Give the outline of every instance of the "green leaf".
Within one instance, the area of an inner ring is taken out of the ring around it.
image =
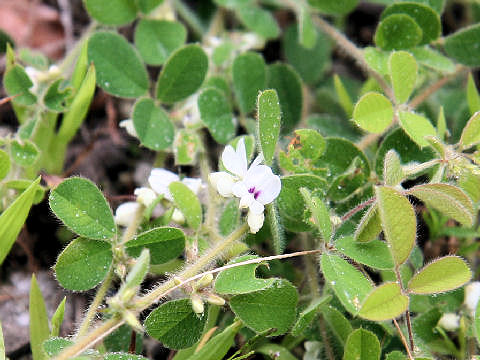
[[[71,95],[72,91],[72,87],[66,87],[62,86],[63,79],[58,79],[51,84],[48,89],[43,99],[45,106],[50,110],[56,112],[64,112],[67,108],[67,100]]]
[[[58,355],[64,349],[74,344],[74,342],[68,339],[59,337],[52,337],[44,342],[43,344],[43,348],[48,356],[53,357]]]
[[[421,200],[433,208],[463,224],[468,226],[472,226],[476,217],[476,216],[471,199],[458,187],[451,185],[441,183],[443,184],[430,184],[418,185],[410,189],[409,190],[409,194],[413,195]]]
[[[343,360],[380,360],[380,342],[375,334],[365,329],[359,328],[352,332],[348,337],[347,342],[345,346]]]
[[[438,71],[445,73],[451,73],[455,71],[455,65],[453,61],[449,58],[434,50],[427,46],[422,47],[417,47],[409,50],[409,52],[413,54],[416,59],[420,64],[432,69]]]
[[[398,104],[406,103],[415,87],[418,67],[415,58],[409,53],[405,51],[394,51],[389,58],[389,71],[396,100]]]
[[[406,355],[400,351],[396,350],[391,352],[386,355],[385,360],[408,360],[407,355]]]
[[[286,134],[293,130],[300,121],[302,113],[303,99],[302,84],[299,76],[290,65],[280,63],[276,63],[268,66],[268,76],[267,87],[276,90],[279,99],[282,116],[282,124],[281,133]]]
[[[321,307],[322,316],[331,331],[342,346],[344,346],[350,334],[353,330],[352,326],[343,313],[338,310],[334,307],[330,305],[326,305]]]
[[[190,227],[196,230],[198,230],[202,222],[202,208],[197,196],[184,184],[180,182],[172,182],[169,186],[169,190],[174,200],[176,206],[184,215]]]
[[[372,268],[382,270],[393,269],[395,265],[391,254],[387,244],[385,242],[378,240],[374,240],[367,243],[360,243],[350,236],[339,238],[335,243],[335,247],[338,251],[357,262],[368,266]]]
[[[292,328],[291,332],[293,336],[300,336],[305,329],[312,323],[320,309],[320,308],[331,300],[331,296],[327,295],[316,299],[311,302],[309,306],[302,311],[298,316],[297,320]]]
[[[94,63],[96,71],[97,83],[101,88],[112,95],[127,98],[134,98],[139,97],[145,94],[149,87],[148,75],[140,57],[131,44],[129,44],[125,38],[117,34],[109,32],[97,32],[88,40],[88,61]],[[122,61],[117,60],[122,59]]]
[[[57,280],[66,289],[77,291],[84,291],[93,288],[103,280],[109,270],[113,260],[111,245],[102,241],[91,240],[83,238],[77,238],[70,243],[60,254],[54,267]]]
[[[0,360],[5,360],[6,356],[5,349],[4,339],[2,327],[1,322],[0,323]]]
[[[354,106],[350,97],[347,91],[340,78],[337,74],[334,74],[333,81],[334,79],[334,85],[337,96],[339,100],[339,102],[343,109],[346,115],[350,118],[352,115],[354,108]]]
[[[200,148],[200,140],[196,132],[186,129],[180,129],[176,134],[173,146],[174,150],[175,160],[175,165],[188,165],[192,164],[195,160],[196,155]]]
[[[113,353],[109,354],[105,354],[105,357],[104,355],[103,360],[147,360],[149,359],[139,355],[134,355],[126,353]]]
[[[462,64],[470,66],[480,66],[480,49],[477,45],[480,41],[480,24],[476,24],[468,27],[465,27],[451,35],[446,37],[444,45],[446,53],[453,59]]]
[[[480,110],[480,96],[471,72],[468,76],[467,87],[467,99],[469,107],[470,113],[472,116],[476,112]]]
[[[185,247],[185,235],[181,229],[170,227],[158,227],[142,233],[138,235],[133,239],[129,241],[125,244],[126,250],[130,256],[137,257],[141,254],[142,249],[148,249],[150,253],[151,263],[155,265],[165,263],[178,257],[183,251]]]
[[[83,0],[87,11],[91,17],[103,24],[110,25],[116,25],[118,26],[128,24],[136,18],[137,10],[134,0],[111,0],[107,1],[101,0]]]
[[[148,14],[151,12],[161,4],[162,4],[164,0],[135,0],[137,6],[144,14]]]
[[[319,197],[312,196],[310,191],[305,188],[299,188],[300,192],[305,202],[307,208],[310,212],[312,221],[319,231],[324,242],[329,242],[331,238],[332,234],[332,226],[330,218],[330,214],[328,209],[325,204],[321,201]]]
[[[419,43],[420,45],[427,44],[437,39],[441,34],[441,27],[440,16],[432,8],[427,5],[413,2],[399,2],[401,3],[396,3],[389,6],[382,12],[381,19],[382,20],[393,14],[402,14],[407,15],[413,19],[422,30],[422,37]],[[400,37],[401,33],[396,36]]]
[[[319,10],[323,13],[330,14],[346,14],[353,10],[357,6],[358,0],[340,0],[336,1],[326,0],[308,0],[309,4]]]
[[[404,295],[402,292],[400,284],[396,283],[384,283],[373,290],[366,298],[358,314],[359,316],[372,321],[382,321],[396,318],[408,309],[409,300],[408,296]]]
[[[141,98],[135,104],[132,116],[133,121],[136,132],[142,144],[148,148],[157,151],[168,148],[173,143],[174,137],[174,127],[167,114],[160,106],[156,106],[154,101],[149,98]]]
[[[51,319],[51,329],[50,336],[53,337],[59,336],[62,323],[63,323],[65,308],[66,301],[66,297],[64,297],[60,304],[58,306],[56,310]]]
[[[109,335],[103,340],[103,345],[105,346],[105,350],[111,352],[119,352],[117,351],[128,352],[132,336],[132,328],[128,325],[124,324],[117,329]],[[143,334],[138,334],[137,332],[135,341],[136,349],[136,353],[142,352],[143,338]]]
[[[264,289],[253,292],[233,296],[230,301],[230,306],[232,310],[241,321],[247,326],[257,332],[261,332],[273,328],[277,330],[270,335],[276,336],[285,333],[290,327],[294,321],[296,316],[296,307],[298,299],[298,295],[295,287],[289,281],[282,279],[276,279],[270,286]]]
[[[103,195],[97,187],[89,180],[77,177],[73,177],[63,181],[55,188],[50,192],[49,203],[52,210],[59,219],[74,232],[81,236],[88,238],[100,240],[107,240],[112,238],[116,234],[116,229],[111,209]]]
[[[286,60],[291,64],[301,77],[303,81],[309,84],[314,84],[319,80],[326,69],[330,60],[331,44],[329,39],[322,32],[317,32],[315,45],[310,49],[303,47],[299,40],[299,36],[297,26],[294,24],[287,28],[283,37],[283,49]]]
[[[274,278],[266,279],[257,278],[255,274],[257,268],[262,263],[255,263],[224,270],[219,273],[215,281],[215,291],[219,294],[244,294],[264,289],[272,285],[275,280]],[[229,262],[227,265],[230,265],[259,257],[255,255],[243,255]]]
[[[315,46],[318,34],[316,30],[315,26],[313,22],[308,7],[303,6],[297,14],[298,22],[299,42],[303,47],[307,49],[311,49]]]
[[[76,61],[70,81],[73,88],[74,88],[77,92],[85,78],[88,68],[89,70],[88,55],[88,39],[85,39],[81,47],[80,53]]]
[[[40,155],[36,145],[32,142],[28,140],[22,141],[22,144],[17,140],[13,140],[11,143],[11,148],[10,148],[12,159],[18,164],[24,167],[27,167],[32,165],[36,162]]]
[[[199,45],[189,44],[177,50],[169,57],[162,70],[158,78],[156,90],[156,95],[158,99],[165,103],[173,103],[182,100],[196,92],[203,82],[205,78],[208,68],[208,57]]]
[[[200,112],[200,118],[207,127],[212,136],[218,143],[225,144],[235,136],[235,125],[231,108],[226,96],[218,89],[210,87],[201,92],[201,93],[198,97],[198,108]]]
[[[480,143],[480,111],[475,113],[474,113],[467,123],[463,129],[461,137],[458,143],[464,148],[468,148],[479,143]]]
[[[237,321],[232,324],[226,328],[220,333],[216,335],[211,339],[199,350],[194,353],[188,360],[222,360],[234,343],[234,337],[242,327],[242,323],[239,321]]]
[[[71,141],[87,115],[89,108],[95,92],[96,85],[96,73],[93,64],[88,67],[85,76],[79,84],[79,88],[68,110],[64,114],[58,133],[56,137],[56,141],[66,145]]]
[[[142,250],[142,251],[139,257],[135,261],[135,265],[131,269],[127,276],[123,285],[126,289],[131,288],[135,288],[141,285],[147,274],[149,270],[150,262],[150,255],[149,250],[146,248]]]
[[[356,241],[362,243],[366,243],[376,239],[382,230],[381,226],[381,222],[378,211],[378,207],[374,203],[367,211],[363,216],[355,232],[354,236]]]
[[[20,95],[14,98],[14,102],[18,104],[25,105],[31,105],[35,103],[37,99],[35,95],[28,90],[34,85],[23,68],[19,65],[15,65],[6,71],[4,75],[3,82],[7,95],[11,96]]]
[[[392,14],[382,19],[377,28],[374,39],[377,46],[384,50],[394,50],[407,49],[417,46],[422,40],[423,34],[422,30],[411,16],[404,14]]]
[[[292,355],[289,350],[282,346],[274,343],[267,343],[255,349],[255,352],[260,353],[266,356],[271,359],[286,360],[293,360],[298,359]],[[244,358],[238,358],[238,360],[242,359]]]
[[[156,20],[142,19],[137,25],[135,29],[134,40],[135,45],[144,61],[150,65],[162,65],[173,52],[174,51],[185,43],[186,39],[186,28],[179,22],[160,20]]]
[[[43,343],[49,336],[50,332],[47,314],[44,299],[34,274],[32,274],[29,301],[29,311],[30,343],[33,360],[39,360],[48,359],[43,349]]]
[[[355,315],[360,309],[360,307],[366,297],[371,291],[373,287],[369,280],[358,270],[352,265],[338,255],[328,254],[324,253],[321,257],[321,268],[326,281],[332,288],[338,298],[347,311]]]
[[[254,52],[247,52],[237,56],[233,62],[232,68],[233,86],[236,98],[241,111],[244,115],[250,112],[255,108],[258,92],[266,87],[266,69],[265,62],[262,56]]]
[[[281,121],[281,113],[279,99],[276,90],[266,90],[259,93],[257,103],[258,131],[259,140],[261,149],[264,159],[266,165],[271,165],[274,157],[276,145],[279,137]]]
[[[374,133],[381,133],[390,126],[393,120],[393,106],[389,100],[384,96],[375,92],[369,92],[361,97],[355,106],[353,113],[353,119],[358,126],[367,131]]]
[[[304,175],[294,175],[286,176],[281,179],[282,185],[281,191],[277,200],[279,213],[282,218],[284,226],[289,230],[294,231],[307,231],[311,229],[311,224],[304,220],[305,205],[299,189],[303,187],[313,192],[326,188],[326,181],[318,176],[306,174]]]
[[[408,284],[408,291],[417,294],[434,294],[455,289],[463,285],[471,279],[472,275],[471,270],[464,260],[456,256],[446,256],[435,260],[424,267],[412,277]]]
[[[412,162],[425,162],[434,158],[435,155],[432,149],[428,147],[421,148],[414,142],[410,138],[401,128],[397,128],[388,133],[384,140],[381,144],[377,152],[375,160],[375,172],[381,177],[383,177],[384,158],[389,149],[393,149],[397,152],[401,160],[401,163],[406,164]]]
[[[376,194],[380,218],[385,237],[390,246],[390,249],[396,265],[400,265],[406,261],[410,254],[415,243],[416,233],[416,219],[414,210],[408,199],[397,190],[393,188],[383,186],[381,187],[376,187]]]
[[[278,37],[280,33],[280,29],[275,19],[270,12],[259,7],[254,4],[250,4],[245,6],[242,6],[236,9],[239,18],[242,23],[250,30],[267,39],[273,39]]]
[[[2,264],[21,230],[24,224],[34,200],[38,185],[40,181],[40,177],[39,177],[29,185],[25,191],[0,215],[0,264]]]
[[[388,63],[390,52],[383,51],[375,47],[365,47],[363,51],[364,58],[368,65],[376,71],[382,75],[388,75],[389,72]]]
[[[429,146],[428,142],[423,138],[428,135],[434,136],[436,135],[436,131],[434,127],[428,119],[420,115],[411,112],[403,111],[399,111],[399,118],[400,124],[402,128],[412,140],[416,142],[420,147]]]
[[[11,168],[11,163],[10,158],[6,152],[0,149],[0,181],[4,179],[9,172]]]
[[[147,332],[150,336],[162,342],[164,346],[173,349],[183,349],[192,346],[200,339],[204,325],[206,321],[206,315],[199,316],[193,312],[191,304],[189,299],[182,299],[165,302],[150,313],[146,319],[144,325]]]
[[[384,163],[384,171],[383,171],[385,183],[386,185],[393,186],[397,185],[402,182],[405,176],[401,165],[400,158],[395,150],[389,150],[385,156]]]
[[[239,222],[241,213],[238,204],[238,200],[233,199],[228,202],[224,205],[223,211],[218,222],[219,233],[223,236],[227,236],[233,232],[238,226]]]

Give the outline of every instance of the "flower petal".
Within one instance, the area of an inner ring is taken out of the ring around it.
[[[274,176],[272,172],[271,168],[265,165],[258,165],[249,168],[243,181],[248,189],[253,187],[257,189],[260,188],[261,184],[268,180],[269,177]]]
[[[225,172],[217,172],[209,174],[209,180],[213,187],[216,188],[220,195],[225,197],[229,197],[233,196],[232,189],[235,183],[235,178],[231,175]]]
[[[116,209],[114,221],[115,220],[116,225],[117,224],[121,226],[127,227],[130,223],[135,217],[135,212],[139,209],[140,205],[138,202],[126,202],[122,204]]]
[[[151,205],[157,197],[156,193],[151,189],[146,187],[135,188],[134,194],[137,198],[135,199],[140,203],[147,207]]]
[[[258,186],[259,195],[257,196],[256,200],[264,205],[272,202],[279,194],[281,190],[281,181],[278,175],[272,175],[264,179]]]
[[[196,194],[199,192],[202,186],[202,180],[197,178],[183,178],[181,182],[187,186],[191,190]]]
[[[253,202],[251,202],[249,206],[250,212],[252,212],[256,214],[259,214],[264,212],[264,205],[258,201],[254,199]]]
[[[255,200],[252,194],[248,193],[245,196],[241,197],[239,205],[239,208],[249,208],[254,201],[255,203]]]
[[[166,170],[162,168],[156,168],[152,170],[148,180],[149,183],[152,188],[157,194],[162,195],[169,201],[174,201],[170,193],[168,188],[170,184],[175,181],[179,181],[179,176],[171,171]]]
[[[127,133],[131,136],[138,138],[138,135],[135,129],[134,125],[133,120],[129,119],[127,119],[119,122],[119,126],[125,129]]]
[[[247,216],[247,222],[250,228],[250,232],[253,233],[257,233],[263,225],[264,221],[264,216],[263,212],[259,214],[256,214],[251,211],[250,210]]]
[[[237,197],[241,198],[248,195],[249,194],[248,189],[243,181],[239,181],[234,184],[232,188],[232,193]]]
[[[239,141],[237,145],[237,150],[235,151],[232,146],[228,145],[224,150],[222,154],[222,160],[223,164],[227,170],[238,177],[243,178],[247,171],[247,161],[244,142],[242,137]]]

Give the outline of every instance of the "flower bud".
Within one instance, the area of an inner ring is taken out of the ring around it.
[[[473,313],[475,310],[480,297],[480,282],[476,281],[472,282],[465,287],[465,294],[464,303],[469,310]]]
[[[438,325],[448,331],[454,331],[458,329],[459,328],[460,316],[454,313],[445,313],[440,319],[438,322]]]
[[[195,293],[194,292],[191,296],[191,300],[192,306],[193,311],[198,314],[203,314],[204,310],[204,305],[203,301],[199,295]]]
[[[149,188],[145,187],[135,188],[134,194],[137,198],[136,197],[137,202],[141,203],[142,204],[146,207],[150,206],[155,200],[157,196],[153,190]]]
[[[200,289],[209,286],[213,280],[213,275],[209,273],[209,274],[204,275],[196,284],[195,288]]]
[[[214,294],[209,294],[206,300],[210,303],[214,305],[222,306],[225,305],[225,300],[219,296]]]
[[[125,129],[126,131],[130,136],[138,138],[138,135],[135,129],[134,125],[133,120],[129,119],[126,119],[121,121],[120,120],[119,125],[120,127]]]
[[[122,204],[116,209],[115,216],[115,223],[121,226],[127,227],[135,217],[135,215],[140,205],[139,203],[135,202],[127,202]]]

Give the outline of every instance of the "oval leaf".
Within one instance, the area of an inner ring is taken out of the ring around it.
[[[155,265],[165,263],[178,257],[183,252],[185,245],[185,235],[181,229],[170,227],[160,227],[142,233],[138,235],[133,239],[129,241],[125,244],[126,250],[129,255],[135,257],[139,256],[143,248],[150,249],[151,264]]]
[[[462,64],[470,66],[480,66],[480,47],[477,46],[480,41],[480,24],[476,24],[469,27],[462,28],[461,30],[445,38],[445,51],[450,57]]]
[[[142,144],[143,145],[153,150],[157,151],[165,149],[172,144],[174,137],[174,127],[165,111],[160,106],[156,106],[153,100],[149,98],[143,98],[136,102],[133,112],[132,117],[136,133]]]
[[[414,113],[403,111],[399,111],[399,118],[400,124],[402,128],[412,140],[416,142],[420,147],[424,147],[429,145],[428,141],[423,138],[426,136],[436,136],[436,131],[434,127],[428,119],[420,115]]]
[[[63,221],[65,225],[78,235],[93,239],[102,240],[107,240],[113,237],[116,231],[114,220],[111,210],[105,198],[98,188],[90,181],[86,179],[77,177],[73,177],[65,180],[50,192],[49,203],[52,210],[59,219]]]
[[[408,296],[402,294],[400,285],[397,283],[386,283],[379,286],[372,291],[365,300],[358,314],[359,316],[372,321],[380,321],[392,319],[397,317],[407,310],[409,302]]]
[[[257,104],[258,130],[260,145],[266,166],[272,163],[280,131],[281,119],[281,115],[279,99],[276,90],[267,90],[260,93],[258,97]]]
[[[409,193],[417,197],[428,205],[443,213],[445,215],[467,226],[472,226],[476,216],[471,199],[458,187],[451,185],[441,183],[443,184],[429,184],[419,185],[409,189]]]
[[[397,190],[389,187],[376,187],[376,193],[379,212],[383,230],[387,241],[390,245],[391,252],[396,264],[400,265],[406,261],[412,250],[415,243],[416,233],[416,219],[414,210],[408,199]]]
[[[113,95],[128,98],[134,98],[142,96],[147,92],[149,85],[148,76],[145,68],[139,56],[131,44],[129,44],[125,38],[117,34],[109,32],[97,32],[88,40],[88,61],[94,63],[96,72],[97,84],[105,91]]]
[[[404,103],[407,101],[415,86],[416,82],[418,66],[414,57],[409,53],[405,51],[398,51],[391,54],[389,60],[389,71],[396,100],[398,104]]]
[[[374,240],[367,243],[360,243],[355,241],[350,235],[339,239],[335,242],[335,247],[338,251],[359,263],[366,265],[373,268],[382,270],[393,269],[395,265],[393,261],[391,253],[386,243],[379,240]]]
[[[380,342],[375,334],[365,329],[359,328],[354,331],[350,334],[348,338],[345,346],[343,360],[380,360]]]
[[[331,286],[337,296],[345,308],[351,313],[355,315],[360,309],[360,307],[366,297],[371,291],[373,287],[369,280],[358,270],[352,265],[338,255],[328,254],[322,254],[321,259],[321,268],[326,280]]]
[[[83,0],[87,11],[91,17],[103,24],[110,25],[123,25],[127,24],[135,19],[137,11],[134,0],[111,0],[107,1],[101,0]]]
[[[82,291],[90,289],[94,287],[104,279],[112,263],[113,259],[111,245],[105,242],[86,239],[84,238],[77,238],[70,243],[60,254],[54,267],[55,274],[58,281],[64,288],[76,291]]]
[[[197,196],[184,184],[180,182],[172,182],[169,186],[170,192],[178,209],[182,212],[186,219],[190,227],[191,227],[195,230],[199,228],[202,222],[202,208]]]
[[[363,216],[356,230],[354,235],[357,242],[366,243],[376,239],[382,230],[381,225],[381,221],[378,212],[378,207],[374,203],[367,211]]]
[[[463,129],[461,137],[459,142],[464,148],[468,148],[479,143],[480,143],[480,111],[477,111],[468,121]]]
[[[393,120],[393,106],[389,100],[384,96],[378,93],[370,92],[361,97],[356,105],[355,105],[353,113],[353,119],[358,126],[367,131],[374,133],[382,133],[385,129],[389,127]]]
[[[191,304],[189,299],[181,299],[164,303],[150,313],[146,319],[144,325],[147,332],[150,336],[162,342],[163,345],[171,349],[181,349],[189,347],[196,343],[200,338],[206,320],[206,316],[199,316],[193,312]]]
[[[190,44],[183,47],[174,52],[169,58],[163,68],[159,76],[156,89],[157,98],[165,103],[173,103],[177,101],[182,100],[191,95],[202,85],[208,69],[208,57],[199,45]]]
[[[280,33],[280,29],[275,19],[270,12],[265,10],[251,3],[247,5],[237,8],[239,19],[243,22],[246,27],[261,36],[267,39],[270,39],[278,37]]]
[[[276,331],[270,335],[280,335],[284,333],[289,329],[296,317],[296,307],[298,299],[298,295],[295,287],[286,280],[282,279],[278,279],[269,287],[252,293],[236,295],[230,299],[230,306],[233,311],[245,325],[257,332],[261,332],[275,327]]]
[[[408,290],[413,293],[418,294],[433,294],[452,290],[461,286],[470,280],[472,276],[471,271],[465,261],[459,257],[455,256],[447,256],[438,259],[425,266],[417,273],[411,279],[408,284]]]
[[[218,143],[225,144],[235,136],[235,125],[233,117],[233,114],[228,101],[224,94],[218,89],[211,87],[203,91],[198,98],[198,108],[200,112],[200,117],[203,122],[206,125],[213,137]]]
[[[258,92],[264,89],[266,84],[266,68],[264,58],[257,53],[251,52],[246,52],[246,53],[239,55],[234,59],[232,67],[233,87],[240,109],[243,114],[246,114],[250,112],[254,109]]]
[[[421,42],[423,35],[422,29],[420,27],[413,18],[405,14],[393,14],[382,19],[377,28],[375,35],[375,44],[384,50],[393,50],[408,49],[417,45]]]

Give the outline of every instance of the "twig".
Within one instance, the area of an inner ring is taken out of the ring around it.
[[[411,320],[409,310],[407,309],[405,313],[407,326],[408,334],[409,336],[410,346],[413,352],[414,348],[413,332],[412,329]]]
[[[400,336],[402,342],[407,352],[407,354],[410,360],[414,360],[413,356],[412,355],[406,339],[397,322],[396,319],[393,319],[394,324],[397,329]]]
[[[463,66],[458,66],[456,71],[453,73],[445,76],[441,78],[429,86],[419,94],[410,101],[409,106],[411,109],[415,109],[417,107],[422,103],[430,96],[437,91],[452,79],[468,70],[468,68]]]

